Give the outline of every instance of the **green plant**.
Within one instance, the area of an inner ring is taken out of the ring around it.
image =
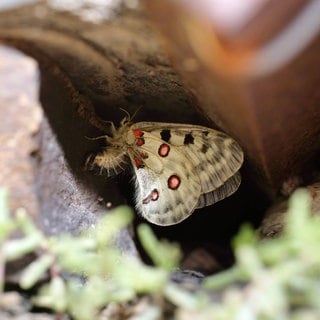
[[[123,255],[115,246],[115,239],[119,230],[127,226],[132,221],[132,211],[127,207],[119,207],[106,215],[100,220],[95,228],[86,231],[75,237],[67,234],[56,237],[46,237],[34,224],[22,208],[16,212],[14,218],[9,215],[5,192],[0,190],[0,258],[1,282],[3,287],[6,263],[35,251],[39,256],[22,271],[19,283],[22,289],[29,289],[39,281],[45,273],[50,273],[49,282],[41,287],[37,295],[31,299],[35,305],[49,308],[59,313],[69,312],[75,319],[93,319],[99,310],[111,302],[122,302],[133,300],[137,295],[146,293],[153,294],[162,292],[172,268],[177,268],[181,254],[177,245],[170,245],[166,242],[160,242],[156,239],[147,225],[140,225],[139,232],[142,242],[151,254],[152,258],[160,263],[161,267],[155,268],[144,264],[137,258]],[[18,231],[23,235],[17,239],[10,239],[11,234]],[[158,249],[151,248],[150,244]]]
[[[307,191],[299,190],[290,198],[288,215],[283,235],[275,239],[259,241],[253,229],[247,225],[243,226],[239,234],[234,241],[236,262],[232,268],[218,274],[206,278],[198,290],[192,292],[170,280],[170,272],[178,268],[181,253],[177,245],[157,240],[148,225],[140,225],[138,232],[142,245],[156,266],[145,265],[137,258],[125,256],[116,249],[114,240],[119,230],[127,226],[132,221],[132,211],[127,207],[120,207],[104,216],[95,228],[84,232],[78,236],[64,235],[57,237],[46,237],[34,224],[23,210],[18,210],[13,218],[9,215],[5,192],[0,190],[0,278],[3,289],[4,280],[4,271],[8,261],[12,261],[31,252],[36,252],[38,257],[23,270],[20,279],[20,286],[25,289],[32,288],[47,272],[48,280],[31,299],[35,305],[47,307],[59,314],[67,313],[77,320],[96,319],[104,319],[101,315],[101,310],[110,303],[122,304],[144,296],[150,297],[149,307],[141,311],[141,319],[157,319],[165,313],[163,301],[169,301],[174,307],[170,317],[177,320],[200,319],[320,319],[320,280],[320,252],[318,248],[320,241],[320,226],[319,215],[311,215],[310,200]],[[18,231],[23,235],[18,239],[11,238],[12,233]]]

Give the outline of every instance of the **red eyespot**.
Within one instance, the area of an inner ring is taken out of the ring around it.
[[[143,199],[142,203],[145,204],[151,203],[149,202],[151,201],[157,201],[159,197],[159,191],[157,189],[153,189],[149,195],[144,199]]]
[[[142,146],[145,142],[144,138],[137,138],[136,141],[136,145],[138,146]]]
[[[142,130],[138,129],[132,129],[133,133],[136,138],[136,145],[138,146],[142,146],[145,142],[144,138],[141,137],[145,134],[144,133]]]
[[[154,201],[158,200],[159,196],[159,192],[155,189],[154,189],[151,194],[151,200]]]
[[[140,158],[134,157],[135,166],[139,169],[144,167],[144,163],[143,162]]]
[[[148,158],[148,154],[144,152],[141,152],[139,153],[142,159],[147,159]]]
[[[164,144],[161,144],[158,150],[158,154],[162,157],[164,157],[168,156],[168,155],[170,151],[170,146],[168,144],[162,143]]]
[[[142,130],[138,129],[134,129],[132,130],[135,136],[137,137],[141,137],[145,134],[144,133]]]
[[[176,175],[171,175],[168,180],[168,187],[173,190],[179,189],[178,188],[181,182],[181,179]]]

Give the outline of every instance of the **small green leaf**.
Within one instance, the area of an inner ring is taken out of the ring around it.
[[[66,286],[64,281],[60,276],[55,276],[48,285],[44,285],[40,290],[39,295],[33,298],[33,303],[38,306],[43,307],[50,308],[57,312],[64,312],[67,308],[68,298],[67,300]]]
[[[294,193],[289,200],[289,206],[287,216],[287,220],[284,227],[284,234],[291,238],[296,239],[301,238],[302,241],[307,236],[310,230],[311,224],[309,224],[311,213],[311,198],[309,194],[306,189],[297,189]]]
[[[125,287],[132,288],[135,292],[140,293],[160,292],[163,288],[168,278],[168,274],[165,270],[147,266],[143,264],[135,258],[131,257],[123,257],[123,259],[119,262],[117,267],[113,271],[113,275],[121,285]]]
[[[7,238],[10,233],[16,228],[16,226],[13,220],[10,215],[8,204],[8,196],[6,190],[2,188],[0,188],[0,242],[1,242],[6,238]]]
[[[243,224],[240,228],[239,232],[238,233],[234,238],[232,242],[234,248],[236,248],[242,245],[248,244],[253,245],[257,243],[257,237],[256,233],[250,224]]]
[[[35,233],[37,234],[30,235],[24,238],[12,240],[8,240],[8,241],[4,243],[1,249],[1,253],[3,256],[5,260],[9,261],[14,260],[23,256],[33,251],[40,246],[43,241],[45,241],[44,237],[42,237],[40,233]]]
[[[142,245],[144,249],[148,254],[156,266],[163,268],[167,270],[171,270],[177,268],[182,256],[179,245],[174,243],[170,243],[165,240],[159,241],[155,236],[150,227],[146,224],[141,224],[138,228],[138,234]]]
[[[16,220],[18,226],[25,235],[34,235],[40,233],[41,235],[41,232],[27,212],[24,208],[18,208],[15,215],[15,222]]]
[[[27,266],[23,271],[19,282],[20,286],[24,289],[28,289],[35,285],[36,283],[52,264],[54,260],[54,256],[47,254],[45,254]]]
[[[108,243],[114,243],[116,235],[118,234],[120,230],[128,226],[132,222],[133,214],[132,210],[127,206],[119,206],[108,213],[99,220],[95,228],[90,230],[84,233],[93,237],[97,240],[99,246],[104,247]]]
[[[176,305],[185,308],[190,309],[194,309],[198,307],[200,301],[199,300],[199,296],[197,296],[194,292],[190,292],[186,290],[182,287],[172,283],[168,283],[168,284],[165,288],[164,293],[167,299],[172,302]]]
[[[204,288],[212,290],[220,290],[223,288],[238,282],[243,281],[247,281],[249,280],[248,276],[244,274],[240,268],[237,267],[239,266],[234,266],[224,271],[214,275],[206,277],[203,283]]]
[[[88,320],[95,319],[99,310],[111,302],[125,302],[134,299],[135,293],[131,288],[119,285],[119,284],[114,278],[108,277],[109,278],[97,276],[88,277],[84,286],[79,281],[73,280],[69,281],[67,290],[68,294],[68,309],[74,319],[81,320]]]

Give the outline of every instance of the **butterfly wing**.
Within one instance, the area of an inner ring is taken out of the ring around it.
[[[222,185],[216,189],[210,192],[201,194],[196,208],[200,208],[211,205],[233,194],[238,188],[241,182],[241,176],[239,172],[237,172]]]
[[[152,135],[158,137],[165,142],[176,149],[186,157],[192,164],[192,169],[200,179],[201,189],[202,194],[210,193],[223,185],[239,170],[243,162],[243,153],[240,147],[232,138],[221,132],[208,128],[202,126],[166,123],[160,123],[140,122],[132,126],[136,128],[143,128],[143,131],[152,132]],[[219,190],[220,196],[220,200],[232,194],[238,187],[240,183],[240,174],[235,179],[231,179],[225,187]],[[226,194],[222,196],[223,191]]]
[[[177,223],[185,219],[197,208],[212,204],[230,195],[238,189],[241,179],[238,171],[243,161],[243,154],[241,149],[233,139],[218,131],[200,126],[177,124],[141,122],[133,125],[130,130],[134,131],[137,139],[128,152],[136,174],[136,185],[137,189],[136,202],[136,207],[147,220],[160,225],[169,225]]]
[[[179,149],[166,143],[160,138],[149,132],[143,132],[143,140],[139,140],[138,144],[128,150],[129,156],[136,174],[136,207],[143,217],[155,224],[160,225],[170,225],[178,223],[185,219],[192,214],[198,203],[201,192],[201,187],[199,177],[194,172],[193,165]]]
[[[221,187],[229,180],[228,186],[239,186],[240,182],[235,184],[231,178],[240,168],[243,162],[243,153],[238,144],[231,138],[220,132],[211,129],[204,131],[197,130],[197,129],[185,134],[193,138],[192,142],[187,144],[181,145],[179,148],[183,149],[189,159],[190,158],[199,177],[202,189],[202,193],[208,193],[220,188],[220,193],[222,190],[229,191],[225,193],[225,197],[230,195],[229,190]],[[233,188],[234,191],[238,188]],[[223,196],[220,200],[224,198]]]

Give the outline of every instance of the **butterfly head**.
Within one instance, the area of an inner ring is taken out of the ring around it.
[[[128,161],[127,154],[127,149],[126,138],[132,124],[130,116],[126,116],[126,117],[122,119],[118,128],[116,128],[113,122],[110,122],[111,127],[110,129],[110,133],[98,138],[105,138],[107,146],[102,149],[98,154],[92,155],[87,159],[86,166],[90,169],[98,168],[101,173],[105,173],[109,176],[115,175],[122,171],[125,167]]]
[[[121,148],[124,146],[124,141],[127,133],[132,125],[131,119],[130,118],[126,116],[121,120],[120,125],[117,129],[114,124],[111,121],[111,130],[110,135],[106,135],[105,138],[107,142],[107,143],[110,147]]]

